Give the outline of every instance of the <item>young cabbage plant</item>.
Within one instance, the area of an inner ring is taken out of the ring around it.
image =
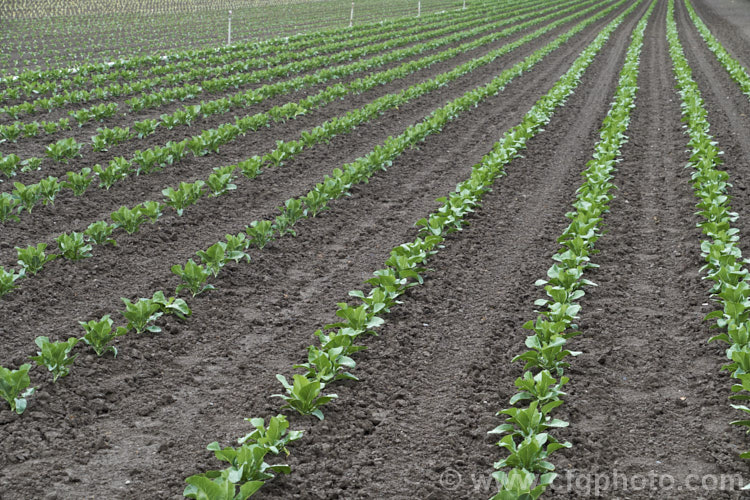
[[[73,172],[71,171],[67,172],[67,181],[62,183],[62,187],[72,190],[75,196],[82,196],[94,178],[90,175],[92,171],[91,168],[85,167],[79,172]]]
[[[163,291],[156,291],[151,300],[158,305],[163,314],[177,316],[179,319],[184,320],[193,313],[192,312],[185,300],[173,296],[168,298],[165,295]]]
[[[294,365],[293,368],[302,368],[307,370],[305,377],[312,379],[316,379],[326,383],[337,380],[358,380],[358,378],[347,371],[353,369],[356,365],[353,359],[346,355],[346,346],[332,347],[327,350],[323,350],[313,346],[308,346],[308,362]]]
[[[78,143],[73,137],[58,140],[57,142],[46,147],[46,155],[56,161],[61,162],[68,163],[69,160],[74,158],[80,156],[80,151],[83,145],[82,143]]]
[[[59,255],[53,254],[46,255],[45,251],[48,245],[44,243],[40,243],[35,246],[31,245],[24,249],[17,247],[15,247],[18,257],[18,264],[22,266],[26,273],[30,273],[34,275],[48,262],[55,259]]]
[[[160,305],[149,299],[141,298],[133,304],[127,298],[121,298],[127,308],[121,313],[128,322],[125,331],[133,329],[139,334],[148,331],[152,333],[157,333],[161,331],[161,327],[151,324],[164,314],[160,311]],[[118,329],[118,335],[125,333]]]
[[[16,175],[18,167],[22,162],[20,157],[16,154],[12,154],[5,156],[0,152],[0,172],[4,173],[7,178],[10,178]]]
[[[238,444],[256,444],[263,447],[272,453],[276,455],[283,451],[288,457],[289,453],[287,446],[288,444],[301,438],[304,431],[288,431],[289,423],[287,419],[284,415],[280,414],[270,418],[269,423],[266,428],[264,418],[248,418],[244,419],[252,424],[255,428],[255,430],[238,439]]]
[[[27,398],[35,392],[35,387],[30,387],[30,379],[28,373],[31,368],[31,364],[27,363],[20,366],[17,370],[13,370],[0,366],[0,395],[10,406],[11,410],[20,415],[24,412],[27,406]]]
[[[368,312],[373,314],[377,314],[381,312],[387,313],[390,312],[390,307],[395,303],[383,289],[379,288],[373,288],[368,296],[365,296],[363,292],[359,290],[350,291],[348,296],[356,297],[360,299],[366,307]]]
[[[230,173],[215,173],[210,174],[207,180],[207,185],[211,192],[211,197],[216,197],[226,193],[226,192],[237,189],[236,184],[233,184],[234,176]]]
[[[249,481],[241,485],[238,493],[236,485],[228,476],[221,476],[213,480],[201,475],[195,475],[187,478],[186,481],[188,484],[183,493],[183,497],[200,500],[245,500],[251,496],[256,492],[265,484],[264,481]]]
[[[315,218],[323,209],[327,208],[328,199],[326,195],[317,190],[313,190],[301,198],[306,208],[304,211],[304,215],[308,215]]]
[[[62,186],[57,178],[49,175],[48,177],[39,181],[39,190],[40,196],[45,206],[49,204],[54,205],[54,201],[57,194],[62,188]]]
[[[493,476],[500,485],[500,491],[489,500],[537,500],[552,483],[557,476],[557,473],[546,473],[539,476],[522,468],[513,468],[507,473],[500,471],[495,472]]]
[[[305,210],[302,201],[295,198],[291,198],[286,200],[283,207],[278,207],[278,209],[282,211],[282,215],[286,217],[291,225],[295,224],[299,220],[305,216]]]
[[[341,353],[347,356],[362,350],[366,350],[366,346],[356,345],[354,342],[361,333],[355,331],[350,328],[343,328],[327,333],[323,330],[318,330],[314,333],[319,339],[322,350],[328,351],[337,348],[343,348]]]
[[[122,205],[118,210],[112,212],[110,216],[116,227],[122,227],[128,234],[132,234],[138,231],[141,224],[145,223],[146,217],[143,213],[142,215],[140,208],[137,206],[132,209],[130,209]]]
[[[292,228],[293,223],[289,217],[284,213],[276,216],[273,225],[273,230],[281,237],[287,234],[289,234],[296,238],[296,232]]]
[[[12,190],[12,195],[19,203],[18,214],[23,210],[32,213],[33,208],[42,196],[39,184],[33,184],[25,185],[19,182],[14,182],[13,184],[15,189]]]
[[[289,474],[291,468],[285,464],[269,464],[265,462],[266,455],[271,451],[272,443],[265,442],[261,444],[257,443],[243,444],[239,448],[229,447],[222,448],[217,441],[206,446],[209,451],[214,451],[215,456],[218,460],[229,463],[229,468],[222,470],[214,470],[191,477],[204,477],[209,479],[226,478],[233,483],[246,484],[250,482],[260,482],[261,485],[266,481],[274,478],[275,473]],[[189,488],[184,491],[188,492]]]
[[[145,201],[135,207],[141,214],[149,220],[151,224],[155,224],[162,214],[162,204],[156,201]]]
[[[21,269],[17,274],[13,269],[7,270],[0,265],[0,297],[5,295],[19,286],[15,282],[25,276],[25,269]]]
[[[336,316],[341,318],[345,321],[325,325],[325,329],[336,328],[350,328],[354,331],[360,333],[369,333],[374,334],[373,329],[378,327],[385,323],[383,319],[375,315],[374,311],[368,310],[367,305],[361,305],[357,307],[352,307],[345,303],[337,303],[339,308],[336,312]]]
[[[203,194],[202,188],[206,184],[201,180],[191,183],[180,182],[179,187],[175,190],[171,186],[161,191],[166,199],[165,204],[174,208],[179,216],[183,215],[184,208],[195,203]]]
[[[42,158],[32,157],[26,159],[21,162],[21,172],[29,172],[41,170]]]
[[[53,375],[53,382],[57,382],[57,379],[68,375],[70,367],[77,357],[77,354],[71,357],[68,356],[80,339],[71,336],[67,341],[51,342],[47,336],[40,336],[35,339],[35,343],[39,348],[37,355],[30,358],[40,366],[46,366]]]
[[[64,233],[57,237],[56,241],[63,257],[69,260],[75,261],[93,256],[91,254],[92,246],[84,241],[84,233],[73,232],[69,234]]]
[[[519,401],[530,400],[534,400],[544,404],[549,402],[556,401],[566,394],[560,389],[569,382],[569,377],[561,377],[559,382],[552,376],[548,370],[543,370],[535,375],[530,371],[524,372],[523,377],[517,378],[515,382],[518,392],[511,398],[510,403],[514,404]]]
[[[502,410],[496,414],[499,416],[507,414],[506,423],[499,426],[487,433],[500,435],[509,434],[524,439],[531,436],[545,432],[551,428],[560,428],[569,426],[567,422],[557,419],[552,418],[548,415],[553,409],[563,404],[563,400],[557,400],[545,404],[538,410],[539,401],[532,401],[527,408],[519,408],[513,407]],[[550,435],[549,442],[556,442],[556,440]]]
[[[325,384],[319,380],[315,379],[311,380],[304,376],[297,374],[293,375],[293,385],[290,385],[287,380],[283,375],[277,374],[276,378],[280,381],[287,393],[285,394],[275,394],[271,397],[278,397],[283,399],[286,403],[282,408],[291,408],[304,415],[313,415],[322,421],[324,417],[320,407],[338,397],[337,394],[321,395],[321,391],[325,388]]]
[[[226,243],[225,251],[228,260],[233,260],[237,263],[244,258],[248,263],[250,261],[250,257],[244,252],[250,247],[250,242],[247,238],[246,233],[242,232],[236,235],[228,234],[225,235]]]
[[[226,244],[222,242],[217,242],[205,250],[206,251],[201,250],[196,253],[208,270],[216,277],[227,262],[228,260],[226,253]]]
[[[93,167],[93,171],[98,177],[100,181],[99,186],[108,189],[118,181],[128,176],[131,169],[131,163],[123,157],[118,157],[110,161],[109,165],[105,168],[98,164]]]
[[[242,173],[246,178],[251,179],[255,178],[262,172],[261,167],[263,164],[263,159],[257,155],[252,157],[237,164],[238,168],[242,171]]]
[[[84,232],[88,240],[98,245],[103,245],[110,244],[117,247],[116,241],[110,237],[112,233],[117,226],[114,224],[109,224],[104,221],[98,221],[89,225],[87,229]]]
[[[215,289],[214,285],[205,284],[211,274],[212,273],[201,265],[197,264],[190,258],[185,266],[173,265],[171,269],[172,273],[181,278],[183,282],[177,288],[175,293],[178,294],[182,289],[187,288],[191,291],[193,297],[205,291]]]
[[[86,333],[81,339],[88,345],[93,348],[97,355],[100,356],[107,352],[112,352],[115,358],[117,355],[117,348],[108,344],[118,336],[117,330],[112,331],[113,323],[109,315],[105,315],[99,321],[91,320],[87,322],[79,321],[79,323]]]
[[[245,231],[249,237],[250,243],[255,245],[260,249],[264,248],[269,242],[273,240],[274,230],[272,221],[253,221],[250,226],[246,226]]]
[[[518,467],[531,472],[542,473],[552,472],[555,467],[546,459],[555,451],[564,448],[571,448],[571,443],[548,442],[550,437],[547,433],[541,433],[532,435],[523,439],[516,443],[513,435],[509,434],[505,436],[498,442],[498,446],[504,448],[509,451],[510,455],[504,459],[494,464],[495,469],[501,469],[507,467],[513,468]],[[493,477],[498,478],[494,472]]]
[[[4,223],[10,221],[20,222],[20,218],[14,213],[18,207],[19,203],[19,200],[9,193],[3,191],[0,195],[0,223]]]

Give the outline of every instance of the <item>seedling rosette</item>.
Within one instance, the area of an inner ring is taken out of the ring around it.
[[[10,406],[11,410],[20,415],[24,412],[27,406],[26,398],[30,397],[35,391],[35,387],[30,387],[30,379],[28,373],[31,368],[31,364],[27,363],[21,366],[16,370],[11,370],[4,367],[0,366],[0,395]]]

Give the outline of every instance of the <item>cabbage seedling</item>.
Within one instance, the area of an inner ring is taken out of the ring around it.
[[[31,368],[31,364],[27,363],[21,366],[16,370],[11,370],[4,367],[0,366],[0,396],[8,402],[12,411],[20,415],[24,412],[27,406],[26,398],[33,394],[35,390],[34,386],[29,388],[30,380],[28,373]]]
[[[42,269],[43,265],[50,261],[55,259],[59,255],[53,254],[46,255],[45,250],[48,244],[40,243],[35,246],[31,245],[24,249],[15,246],[18,256],[18,263],[23,267],[25,271],[34,275]]]
[[[241,485],[239,493],[237,493],[235,484],[226,476],[222,476],[212,480],[207,477],[200,475],[196,475],[186,478],[188,485],[182,494],[187,498],[202,500],[245,500],[251,496],[265,484],[263,481],[250,481]]]
[[[325,388],[325,384],[317,379],[311,380],[302,375],[297,374],[293,375],[294,382],[291,386],[283,375],[277,374],[276,378],[280,381],[286,390],[288,394],[275,394],[271,397],[279,397],[288,403],[281,408],[292,408],[296,410],[301,414],[306,415],[310,414],[315,416],[322,421],[325,417],[319,407],[338,397],[337,394],[321,395],[321,391]]]
[[[249,237],[251,243],[256,245],[260,249],[264,248],[273,238],[274,230],[272,221],[253,221],[250,226],[246,226],[245,231]]]
[[[189,485],[183,493],[187,498],[205,499],[220,499],[227,498],[233,500],[247,497],[201,496],[196,486],[209,489],[213,488],[204,481],[197,481],[201,479],[211,481],[217,484],[222,484],[222,480],[228,480],[234,493],[234,484],[238,483],[242,484],[241,490],[248,484],[253,485],[253,492],[260,488],[266,481],[273,478],[275,473],[288,474],[291,470],[287,464],[277,464],[271,465],[265,462],[264,458],[270,451],[268,447],[258,444],[243,444],[240,448],[227,447],[222,449],[217,441],[206,446],[209,451],[214,451],[215,457],[221,461],[227,462],[231,465],[227,469],[207,471],[206,473],[192,476],[186,479]]]
[[[0,222],[4,223],[9,220],[20,222],[20,218],[13,213],[19,205],[19,200],[10,194],[10,193],[4,192],[0,194]]]
[[[182,289],[187,288],[192,292],[193,297],[205,291],[216,288],[210,284],[204,285],[211,273],[201,265],[196,264],[191,258],[184,266],[173,265],[171,271],[182,279],[183,283],[178,286],[176,290],[177,295]]]
[[[0,265],[0,297],[1,297],[18,287],[15,283],[18,279],[22,278],[25,274],[25,270],[23,268],[19,273],[15,273],[12,269],[7,271]]]
[[[163,315],[158,304],[152,300],[141,298],[136,302],[132,304],[127,298],[121,298],[126,307],[125,311],[121,312],[124,318],[128,321],[126,329],[135,329],[136,333],[142,333],[146,331],[153,333],[158,333],[162,329],[155,325],[149,325]],[[118,328],[118,335],[121,334]]]
[[[227,262],[226,250],[226,244],[222,242],[217,242],[204,251],[200,249],[196,254],[211,273],[216,277]]]
[[[63,182],[61,186],[72,190],[75,196],[82,196],[94,178],[90,176],[91,172],[91,168],[85,167],[79,173],[71,171],[67,172],[67,181]]]
[[[92,256],[91,252],[92,248],[91,244],[86,244],[83,233],[73,232],[69,234],[64,233],[57,237],[56,241],[63,257],[69,260],[75,261]]]
[[[31,359],[35,361],[39,366],[46,366],[53,375],[53,382],[56,382],[58,378],[69,375],[70,366],[76,359],[77,355],[70,357],[68,356],[80,339],[72,337],[66,341],[54,342],[50,342],[48,337],[44,336],[40,336],[35,339],[35,342],[40,349],[37,356],[31,356]]]
[[[84,233],[89,240],[99,245],[111,244],[117,247],[116,241],[109,237],[117,226],[113,224],[109,224],[104,221],[97,221],[97,222],[90,224]]]
[[[238,444],[256,444],[265,448],[274,454],[278,454],[283,451],[286,455],[290,455],[286,447],[289,443],[299,439],[303,436],[303,431],[288,431],[289,423],[284,415],[279,415],[270,418],[267,428],[263,418],[246,418],[245,420],[251,423],[256,429],[252,432],[247,434],[243,437],[238,439]]]
[[[137,206],[132,209],[129,209],[122,205],[118,210],[112,212],[110,216],[116,227],[122,227],[129,234],[135,233],[143,222],[145,222],[146,217]]]
[[[303,368],[307,370],[305,377],[319,380],[325,383],[337,380],[358,380],[357,377],[343,370],[352,369],[357,365],[353,359],[346,355],[346,347],[332,347],[327,350],[321,350],[314,346],[308,346],[308,363],[294,365],[293,368]]]
[[[79,321],[86,333],[82,339],[86,344],[93,348],[97,356],[101,356],[105,353],[111,351],[116,358],[117,352],[116,347],[106,345],[119,335],[116,331],[112,331],[113,322],[109,315],[105,315],[99,321],[93,320],[87,322]]]
[[[191,315],[192,311],[183,299],[175,297],[170,297],[167,299],[162,291],[156,291],[151,300],[158,305],[161,311],[165,314],[171,314],[177,316],[179,319],[184,320]]]

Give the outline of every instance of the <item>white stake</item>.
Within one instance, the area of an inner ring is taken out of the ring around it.
[[[231,45],[231,20],[232,12],[233,11],[229,10],[228,25],[228,33],[227,44],[228,46]]]
[[[466,8],[466,0],[463,0],[463,9],[461,10],[465,10]]]
[[[421,0],[419,0],[418,3],[418,12],[417,17],[420,17],[421,15]]]
[[[350,21],[349,28],[352,28],[353,24],[354,6],[354,2],[352,2],[351,7],[350,17]]]

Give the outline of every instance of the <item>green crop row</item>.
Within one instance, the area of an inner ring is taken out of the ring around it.
[[[272,57],[254,58],[237,54],[241,59],[237,62],[211,69],[196,70],[196,76],[215,78],[203,80],[201,85],[185,85],[182,78],[177,80],[181,84],[172,88],[160,88],[157,92],[144,93],[126,101],[132,112],[159,107],[171,102],[197,97],[200,93],[224,91],[228,88],[258,82],[360,58],[366,55],[405,45],[430,36],[437,36],[486,22],[483,16],[455,26],[447,20],[439,21],[438,26],[449,25],[432,31],[417,27],[413,35],[394,33],[368,37],[362,44],[345,42],[349,45],[364,45],[357,48],[336,52],[332,47],[339,47],[339,43],[321,47],[314,47],[307,51],[284,51]],[[44,97],[0,109],[15,120],[22,114],[32,114],[74,104],[105,99],[112,95],[119,96],[152,90],[164,84],[164,77],[158,77],[127,84],[114,83],[106,87],[97,87],[91,90],[77,90],[60,92],[48,98]],[[78,121],[80,125],[96,118],[92,116],[87,119]],[[386,41],[378,43],[370,43],[385,37]],[[215,76],[223,74],[231,75],[223,77]]]
[[[144,72],[135,70],[123,69],[105,74],[93,75],[89,78],[79,75],[60,80],[40,82],[23,82],[15,86],[9,86],[0,93],[0,102],[4,99],[19,99],[21,94],[37,98],[41,95],[63,91],[82,90],[87,82],[97,87],[107,82],[146,80],[151,77],[143,90],[153,88],[159,85],[183,83],[196,79],[258,68],[267,67],[369,44],[387,37],[404,37],[450,23],[462,23],[468,20],[480,18],[515,7],[509,7],[501,3],[502,9],[485,9],[470,11],[463,15],[455,15],[449,18],[439,17],[421,22],[411,19],[378,27],[367,32],[361,32],[354,38],[348,32],[323,40],[319,40],[312,46],[307,39],[287,45],[282,52],[269,52],[269,47],[248,46],[241,49],[237,48],[231,52],[193,58],[155,66]],[[129,93],[126,88],[114,86],[111,93],[109,87],[102,89],[107,95],[121,96]]]
[[[464,216],[474,211],[497,177],[504,175],[504,166],[517,156],[527,142],[541,127],[529,128],[545,112],[545,107],[537,103],[529,112],[522,123],[510,130],[480,162],[473,167],[470,178],[460,183],[448,197],[439,199],[444,203],[439,209],[416,223],[421,229],[416,239],[393,249],[385,267],[373,273],[373,278],[367,281],[372,289],[366,294],[359,290],[351,291],[349,295],[360,300],[361,304],[355,307],[344,302],[339,304],[335,315],[341,320],[315,332],[320,342],[309,347],[307,361],[293,367],[304,370],[305,374],[294,374],[292,384],[282,375],[276,375],[285,393],[273,395],[286,402],[280,409],[291,408],[302,414],[310,414],[323,419],[321,407],[337,398],[336,394],[324,393],[326,387],[338,380],[358,380],[350,371],[357,365],[351,356],[366,347],[355,344],[360,335],[371,334],[386,321],[381,317],[399,303],[398,298],[407,290],[422,283],[428,259],[436,253],[448,234],[461,230]],[[240,446],[223,448],[216,442],[210,444],[207,449],[215,452],[216,458],[229,464],[226,468],[188,477],[184,494],[189,498],[244,499],[256,491],[277,472],[288,473],[290,468],[286,464],[270,465],[263,461],[269,452],[263,445],[243,437],[238,440]],[[562,104],[565,98],[554,100],[561,87],[555,86],[556,92],[539,102]],[[302,437],[301,433],[292,431],[283,446]],[[278,440],[285,440],[288,421],[284,419],[285,428],[276,434]],[[265,419],[249,419],[259,431]],[[632,8],[613,21],[617,25]],[[267,474],[257,474],[256,471],[271,471]],[[567,80],[575,85],[577,79]]]
[[[165,198],[164,204],[170,206],[181,216],[185,208],[196,203],[205,193],[204,187],[208,188],[214,197],[236,189],[233,173],[239,167],[247,178],[255,178],[266,167],[282,165],[303,149],[328,140],[337,135],[347,133],[359,125],[382,114],[386,110],[402,105],[432,90],[439,88],[508,52],[549,30],[556,24],[566,20],[562,19],[553,24],[529,34],[482,57],[468,62],[435,78],[409,88],[395,95],[386,95],[359,109],[348,113],[343,117],[330,120],[312,130],[302,132],[300,140],[277,143],[276,149],[261,157],[255,156],[234,165],[216,168],[206,181],[199,180],[192,183],[181,182],[177,188],[167,188],[162,191]],[[81,234],[81,245],[113,243],[111,236],[114,229],[121,228],[131,234],[139,230],[140,226],[147,221],[155,223],[162,214],[162,204],[155,201],[147,201],[130,209],[124,206],[111,214],[112,224],[103,221],[93,222],[84,233],[89,243],[84,242]],[[504,85],[531,67],[584,28],[617,7],[619,3],[610,6],[578,24],[573,28],[502,74]],[[41,188],[35,188],[32,194],[27,195],[28,187],[16,182],[15,198],[5,193],[0,194],[0,216],[12,217],[12,204],[16,199],[20,205],[28,207],[34,203],[34,198],[52,201],[60,185],[51,177],[39,182],[46,187],[47,196],[40,194]],[[43,261],[31,274],[35,274],[44,263],[46,244],[40,243],[17,249],[21,271],[0,269],[0,297],[18,287],[19,279],[29,276],[29,270],[25,260],[21,258],[22,252],[32,252]],[[69,178],[68,183],[73,190],[78,180],[82,184],[81,189],[85,190],[89,177]],[[597,5],[569,17],[579,17]],[[83,256],[90,256],[91,247]],[[68,233],[63,233],[58,238],[65,238]],[[314,202],[309,198],[307,204]]]
[[[189,126],[199,117],[205,118],[218,114],[224,114],[237,107],[248,107],[272,97],[372,69],[480,34],[485,31],[491,31],[505,25],[555,10],[553,6],[539,12],[520,15],[441,38],[345,65],[321,70],[315,73],[263,86],[255,89],[195,105],[186,106],[170,114],[161,115],[161,120],[149,119],[135,122],[131,133],[130,127],[100,128],[97,135],[92,136],[92,144],[95,151],[105,151],[111,146],[121,144],[136,137],[141,138],[154,134],[159,126],[172,129],[178,126]],[[472,42],[461,45],[460,50],[452,49],[430,57],[426,57],[415,63],[405,63],[402,67],[411,67],[415,71],[491,42],[548,19],[575,9],[592,1],[588,1],[499,32],[492,33]],[[304,99],[296,105],[287,104],[295,112],[289,117],[282,112],[284,106],[277,106],[268,112],[255,115],[253,120],[259,120],[261,116],[271,117],[275,121],[283,120],[322,106],[346,94],[342,83],[323,90],[315,96]],[[15,153],[0,157],[0,170],[8,177],[14,176],[17,171],[25,172],[40,169],[41,158],[20,159]],[[67,137],[47,146],[46,155],[56,161],[67,162],[77,155],[83,144]],[[365,80],[372,82],[381,77],[381,85],[406,74],[402,71],[373,74]],[[0,126],[0,133],[12,138],[20,136],[21,124],[4,127]],[[357,87],[362,81],[358,80],[346,86],[360,92]],[[108,188],[111,184],[105,178],[101,185]],[[68,155],[69,147],[75,145],[75,151]],[[188,87],[181,88],[186,92],[192,92]],[[297,113],[301,106],[305,109],[301,113]],[[407,44],[402,39],[398,44]],[[90,110],[81,110],[90,115]]]
[[[488,97],[498,94],[508,82],[543,59],[547,54],[589,25],[626,1],[621,1],[581,22],[513,67],[505,70],[486,85],[472,90],[437,110],[420,122],[408,127],[400,136],[388,138],[383,145],[375,147],[369,154],[335,170],[306,195],[287,200],[273,223],[269,220],[254,221],[239,234],[226,236],[226,242],[220,241],[197,254],[204,264],[198,264],[191,259],[183,265],[174,265],[171,269],[181,280],[176,293],[186,288],[195,296],[214,287],[207,283],[209,277],[217,275],[228,260],[247,260],[245,252],[252,245],[262,249],[272,238],[293,234],[292,226],[302,218],[315,216],[327,207],[330,201],[345,196],[352,185],[366,182],[376,173],[387,168],[406,148],[414,146],[430,135],[439,133],[448,122],[454,120],[464,112],[475,107]],[[163,293],[151,299],[142,298],[133,303],[127,301],[123,317],[127,320],[126,331],[116,327],[113,332],[109,317],[80,323],[101,332],[98,353],[106,352],[108,342],[120,334],[134,329],[137,333],[154,330],[154,323],[164,312],[161,308]],[[1,394],[11,406],[17,409],[15,402],[30,386],[28,371],[25,365],[16,370],[3,368],[0,372],[0,389],[7,389]],[[489,176],[489,169],[477,167],[471,179],[460,185],[457,194],[451,196],[443,210],[445,230],[461,223],[456,217],[456,201],[469,199],[478,188],[475,176]],[[408,281],[418,262],[394,256],[394,266],[402,266],[394,279]],[[186,303],[177,303],[175,299],[165,299],[166,305],[175,305],[170,311],[182,318],[191,313]],[[507,145],[525,142],[525,129],[519,126],[502,142]],[[423,230],[428,241],[437,241],[435,235],[437,220],[430,220]],[[42,250],[41,259],[29,260],[40,268],[47,257]],[[88,250],[79,248],[75,253],[80,256]],[[389,282],[391,278],[383,277],[383,283]],[[71,363],[67,363],[65,374],[69,371]]]
[[[729,74],[732,79],[738,84],[745,95],[750,99],[750,76],[747,70],[739,61],[732,57],[719,41],[713,35],[703,21],[702,21],[693,8],[690,0],[684,0],[690,17],[710,50],[714,53],[716,57]]]
[[[535,285],[544,287],[547,298],[535,300],[535,306],[544,307],[537,318],[524,324],[523,328],[532,331],[524,343],[528,350],[512,360],[525,362],[524,374],[515,381],[518,391],[510,400],[511,406],[498,412],[506,421],[489,433],[502,436],[497,445],[508,451],[508,456],[494,464],[497,471],[493,475],[501,487],[492,500],[515,500],[521,498],[537,499],[555,479],[554,466],[548,459],[556,450],[571,447],[571,443],[558,441],[549,431],[568,426],[568,422],[552,417],[553,411],[562,404],[563,387],[569,380],[563,373],[570,366],[567,358],[580,353],[566,349],[567,340],[578,334],[576,323],[581,306],[576,302],[585,295],[582,287],[594,285],[584,277],[585,270],[597,266],[589,260],[595,244],[602,233],[602,217],[613,197],[611,181],[630,120],[630,111],[634,108],[643,36],[649,18],[656,4],[654,0],[634,30],[613,102],[599,132],[600,137],[592,157],[583,173],[584,183],[578,188],[573,211],[565,215],[572,221],[558,240],[562,247],[553,257],[555,263],[549,268],[546,279],[538,280]],[[573,69],[558,91],[562,97],[553,96],[551,100],[563,98],[570,92],[565,86],[576,85],[579,77]],[[550,109],[542,106],[539,114],[542,120],[531,127],[540,127],[549,119]],[[596,51],[591,48],[581,56],[580,65],[588,65]],[[616,26],[611,25],[600,34],[599,45],[603,43]]]
[[[739,245],[739,230],[731,225],[739,216],[731,210],[727,189],[730,185],[728,173],[717,168],[721,163],[721,152],[715,139],[710,135],[706,109],[699,89],[692,77],[692,71],[682,49],[674,16],[674,0],[669,0],[667,16],[667,36],[674,75],[680,97],[683,120],[687,124],[685,131],[689,138],[688,145],[691,156],[688,165],[693,170],[692,186],[699,201],[697,214],[701,219],[698,224],[705,238],[701,243],[701,253],[707,263],[700,269],[713,284],[710,297],[722,307],[705,316],[707,320],[712,320],[722,332],[708,341],[721,341],[730,345],[725,354],[730,362],[724,367],[736,381],[732,388],[731,400],[750,401],[750,272],[745,265]],[[743,418],[730,423],[750,429],[750,420]],[[750,408],[744,405],[731,405],[744,413],[750,413]],[[744,452],[739,457],[750,460],[750,452]],[[742,489],[750,489],[749,484]]]
[[[109,73],[124,69],[129,70],[158,66],[170,61],[217,60],[212,58],[250,49],[256,49],[254,55],[248,54],[249,57],[260,57],[270,54],[279,49],[292,48],[296,50],[302,50],[319,45],[323,45],[333,40],[341,40],[369,34],[393,25],[406,26],[421,22],[429,22],[433,18],[450,18],[456,12],[441,12],[428,15],[417,21],[411,15],[388,23],[372,22],[358,25],[353,28],[338,28],[318,30],[311,33],[302,33],[290,36],[280,36],[260,41],[243,42],[226,47],[219,47],[174,51],[168,51],[159,55],[154,54],[120,59],[105,63],[83,63],[75,68],[64,68],[44,70],[27,70],[17,75],[3,78],[0,82],[9,85],[15,85],[25,82],[56,81],[73,75],[88,76]],[[476,9],[482,11],[488,7],[481,5]]]
[[[237,119],[235,124],[225,124],[215,129],[204,130],[201,134],[177,143],[171,142],[163,146],[136,152],[131,160],[120,157],[113,159],[107,168],[96,165],[93,170],[99,177],[101,186],[107,188],[131,174],[149,173],[179,162],[191,151],[195,157],[217,152],[220,146],[229,143],[239,136],[276,122],[296,117],[350,93],[359,93],[408,75],[430,65],[538,23],[559,14],[555,13],[518,25],[433,56],[426,57],[345,85],[337,84],[299,102],[277,106],[264,113]],[[381,115],[386,111],[413,100],[465,75],[526,43],[563,24],[588,13],[606,1],[561,19],[485,55],[463,64],[447,72],[395,94],[387,94],[360,108],[329,120],[309,131],[304,131],[299,140],[278,143],[275,149],[261,157],[255,156],[242,162],[250,169],[253,178],[262,165],[278,166],[307,148],[353,130],[353,128]],[[13,194],[0,195],[0,222],[18,219],[12,212],[31,211],[37,202],[54,200],[44,196],[39,186],[41,182],[58,182],[58,187],[64,185],[51,176],[39,183],[27,185],[16,182]],[[48,147],[48,153],[64,161],[78,155],[81,146],[71,139],[61,141]],[[86,184],[78,191],[83,192],[92,180],[83,170],[77,174],[70,172],[67,177],[75,176]],[[76,185],[69,180],[67,185],[75,191]],[[151,120],[152,129],[156,127],[156,120]],[[562,10],[563,14],[577,7]]]

